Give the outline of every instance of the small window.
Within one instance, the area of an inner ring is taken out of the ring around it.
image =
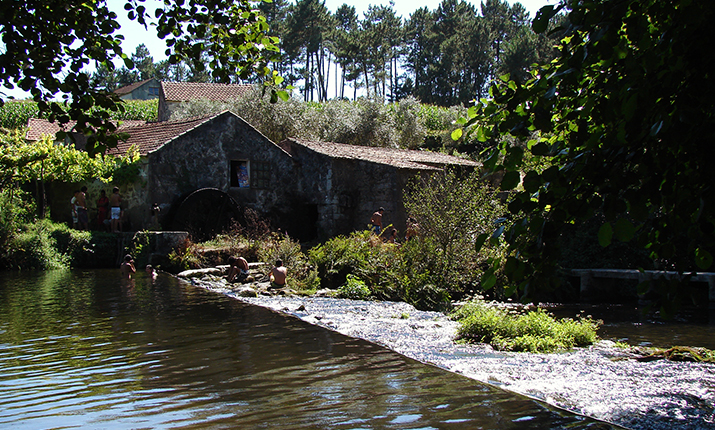
[[[248,161],[244,160],[232,160],[230,168],[230,186],[232,187],[245,188],[249,187],[249,178]]]
[[[251,163],[251,182],[255,188],[268,188],[270,180],[270,164],[266,162],[259,162],[255,161]]]
[[[157,96],[158,98],[160,90],[159,87],[149,87],[148,90],[148,95],[151,96]]]

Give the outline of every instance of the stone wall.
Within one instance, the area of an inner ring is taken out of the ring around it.
[[[151,202],[159,203],[164,214],[191,192],[204,188],[214,188],[227,193],[242,207],[255,209],[261,214],[279,218],[290,213],[284,202],[291,200],[295,193],[295,167],[290,155],[234,114],[226,112],[214,118],[207,123],[176,138],[148,156],[147,191],[143,210],[148,216]],[[246,162],[250,170],[262,163],[266,168],[269,176],[264,184],[257,186],[252,177],[248,187],[235,186],[231,181],[231,162]]]

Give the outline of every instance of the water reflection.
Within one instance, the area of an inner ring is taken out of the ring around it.
[[[547,308],[559,317],[575,317],[579,315],[590,315],[594,318],[605,321],[604,325],[599,329],[599,337],[609,340],[626,342],[631,345],[644,345],[665,348],[678,345],[715,349],[715,310],[688,308],[683,308],[677,318],[666,321],[644,315],[642,309],[631,305],[607,304],[596,304],[592,305],[552,305]]]
[[[480,428],[611,428],[605,424],[564,412],[544,405],[411,360],[370,343],[346,337],[261,308],[250,306],[207,291],[177,283],[172,277],[160,276],[154,281],[140,273],[130,282],[122,283],[116,270],[31,273],[0,273],[0,427],[27,428],[320,428],[343,429],[374,428],[387,429],[424,428],[447,429]]]

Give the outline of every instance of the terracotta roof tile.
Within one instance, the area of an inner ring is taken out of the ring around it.
[[[33,141],[37,141],[41,139],[43,135],[49,135],[54,136],[61,129],[68,132],[72,130],[76,123],[75,121],[71,121],[61,127],[58,123],[49,121],[45,119],[30,118],[28,122],[28,130],[25,136],[27,140]],[[145,124],[147,121],[133,120],[123,120],[118,122],[118,129],[121,129]]]
[[[111,149],[106,153],[114,155],[125,154],[132,145],[136,145],[139,150],[140,155],[145,155],[159,148],[168,142],[203,123],[208,121],[217,115],[206,117],[185,119],[174,121],[168,121],[149,123],[134,127],[121,128],[121,131],[129,134],[128,140],[119,142],[116,148]]]
[[[202,99],[206,99],[214,101],[226,101],[233,100],[249,92],[252,87],[251,85],[233,84],[201,83],[177,82],[161,82],[165,100],[170,101],[178,101],[178,102]]]
[[[317,142],[290,138],[280,144],[288,151],[291,143],[302,146],[314,151],[331,157],[338,158],[362,160],[382,164],[391,165],[398,168],[425,170],[437,170],[446,165],[457,165],[477,167],[479,163],[450,155],[426,151],[410,150],[352,145],[329,142]]]
[[[137,88],[148,82],[152,80],[154,78],[150,78],[145,80],[128,85],[119,88],[114,90],[114,93],[120,95],[128,94]]]

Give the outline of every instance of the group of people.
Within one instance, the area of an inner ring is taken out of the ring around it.
[[[229,265],[227,279],[228,283],[239,282],[243,282],[249,275],[249,264],[245,258],[238,256],[231,256],[229,259]],[[287,283],[287,269],[283,264],[282,260],[278,259],[270,272],[269,277],[271,287],[277,289],[284,288]],[[121,275],[123,279],[131,279],[132,275],[136,273],[136,269],[133,258],[130,254],[126,254],[120,266]],[[151,265],[147,265],[145,271],[152,279],[156,278],[156,273],[154,269]]]
[[[122,227],[122,222],[121,198],[118,187],[114,187],[110,196],[108,197],[105,191],[101,189],[99,198],[97,201],[97,228],[107,230],[113,232],[120,232]],[[71,211],[73,223],[73,228],[81,230],[89,230],[89,216],[87,204],[87,187],[84,186],[80,189],[75,191],[71,201]]]
[[[136,273],[136,269],[134,263],[133,257],[128,253],[123,259],[120,269],[121,274],[123,279],[131,279],[132,275]],[[148,264],[145,268],[145,271],[151,279],[155,279],[157,275],[152,265]]]
[[[390,226],[390,230],[385,234],[383,234],[383,217],[385,210],[382,206],[372,214],[370,221],[370,230],[379,236],[382,236],[387,243],[397,243],[397,239],[398,233],[396,228]],[[407,220],[407,228],[405,234],[405,241],[408,241],[417,235],[419,226],[414,218],[410,216]]]
[[[238,282],[243,282],[249,275],[249,264],[245,258],[238,256],[231,256],[228,261],[229,265],[227,280],[229,283]],[[286,287],[287,275],[287,269],[283,264],[282,260],[278,259],[269,274],[270,284],[272,288],[280,289]]]

